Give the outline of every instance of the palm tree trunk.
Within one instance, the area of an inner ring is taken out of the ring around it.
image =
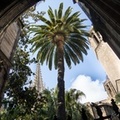
[[[66,116],[65,111],[65,93],[64,78],[64,69],[65,71],[64,66],[64,61],[63,54],[64,56],[63,45],[63,41],[61,41],[59,40],[57,44],[57,49],[58,57],[57,55],[58,60],[57,58],[58,66],[58,76],[57,81],[58,79],[58,86],[57,84],[58,90],[58,103],[57,118],[59,120],[65,120]]]

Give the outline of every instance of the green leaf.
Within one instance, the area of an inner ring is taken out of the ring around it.
[[[60,3],[59,9],[58,12],[58,19],[61,19],[62,15],[63,7],[63,3]]]
[[[50,18],[52,23],[55,24],[55,16],[54,15],[51,7],[49,7],[48,14]]]

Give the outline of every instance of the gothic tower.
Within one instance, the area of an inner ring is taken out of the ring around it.
[[[104,84],[105,89],[110,97],[114,97],[118,91],[119,93],[120,91],[120,60],[108,44],[107,42],[104,42],[102,37],[100,33],[99,32],[95,32],[93,28],[92,28],[90,33],[91,35],[91,37],[89,37],[89,40],[92,47],[97,57],[97,58],[101,63],[102,64],[105,71],[107,75],[107,79]]]
[[[40,65],[39,61],[37,64],[35,77],[34,81],[34,85],[36,89],[39,93],[43,91],[44,89],[44,87],[42,77],[40,66]]]

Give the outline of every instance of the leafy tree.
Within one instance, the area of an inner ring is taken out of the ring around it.
[[[34,34],[33,38],[30,41],[31,44],[32,42],[32,48],[33,52],[36,52],[37,50],[37,59],[43,64],[45,61],[51,71],[52,67],[52,63],[54,63],[55,69],[58,69],[58,79],[57,77],[58,83],[58,110],[57,115],[58,119],[63,120],[65,120],[65,98],[64,78],[64,73],[65,69],[64,66],[64,62],[65,60],[69,68],[71,68],[72,61],[75,65],[79,63],[81,62],[79,61],[83,61],[83,54],[87,54],[88,44],[88,40],[87,42],[86,36],[88,36],[88,33],[83,29],[87,27],[82,24],[85,19],[80,19],[79,16],[80,15],[79,12],[76,12],[72,14],[72,8],[70,7],[66,10],[64,14],[63,13],[63,3],[61,3],[58,10],[53,11],[51,7],[49,7],[48,12],[48,14],[50,19],[49,20],[42,16],[39,16],[39,20],[40,20],[45,24],[41,25],[31,25],[30,32],[31,30]]]
[[[79,90],[74,89],[70,89],[70,90],[65,92],[65,96],[66,108],[67,116],[67,120],[77,120],[81,119],[82,120],[83,118],[83,109],[84,111],[84,115],[86,115],[86,119],[84,120],[89,120],[87,119],[92,120],[93,120],[93,118],[89,111],[85,105],[80,103],[81,98],[85,96],[85,94]]]
[[[81,118],[81,112],[82,104],[79,102],[81,97],[84,96],[84,93],[78,90],[74,89],[70,89],[68,92],[67,90],[65,94],[66,108],[67,112],[67,116],[69,116],[69,120],[71,117],[71,120],[76,120],[80,118]]]
[[[77,120],[81,119],[82,120],[82,112],[83,108],[86,115],[89,120],[93,120],[93,118],[86,106],[80,103],[80,99],[84,96],[84,93],[78,90],[74,89],[70,89],[70,90],[65,92],[65,96],[66,110],[66,120]],[[43,113],[38,115],[41,116],[42,114],[42,117],[47,119],[50,120],[54,120],[55,117],[57,113],[57,95],[58,89],[54,89],[50,90],[47,89],[42,92],[42,96],[44,96],[44,97],[46,101],[46,102],[41,110],[40,114],[41,113]]]
[[[57,105],[56,101],[57,101],[56,97],[56,93],[54,89],[50,90],[46,89],[44,91],[43,89],[42,96],[44,97],[46,101],[46,102],[41,110],[41,114],[43,117],[43,120],[44,120],[44,118],[47,118],[47,120],[54,120],[54,115],[55,117],[57,109]]]
[[[32,114],[36,111],[33,111],[33,107],[34,109],[36,105],[37,105],[39,100],[37,92],[35,89],[36,88],[28,88],[31,83],[31,80],[28,81],[28,79],[33,73],[30,68],[29,65],[34,62],[35,62],[35,58],[31,59],[30,58],[29,52],[26,51],[27,47],[27,46],[22,47],[25,42],[26,41],[22,40],[19,43],[19,45],[16,50],[16,52],[13,58],[12,65],[13,65],[11,69],[9,74],[9,78],[7,82],[5,93],[5,96],[3,100],[3,104],[5,109],[5,113],[3,114],[2,115],[4,119],[5,120],[11,120],[20,118],[24,119],[24,117],[31,115],[32,117]]]

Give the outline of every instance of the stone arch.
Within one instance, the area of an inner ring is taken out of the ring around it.
[[[3,5],[4,6],[3,8],[1,3],[0,8],[0,35],[3,31],[4,32],[5,29],[13,22],[25,11],[29,8],[35,4],[40,1],[43,1],[41,0],[12,0],[10,3],[10,0],[6,0]]]

